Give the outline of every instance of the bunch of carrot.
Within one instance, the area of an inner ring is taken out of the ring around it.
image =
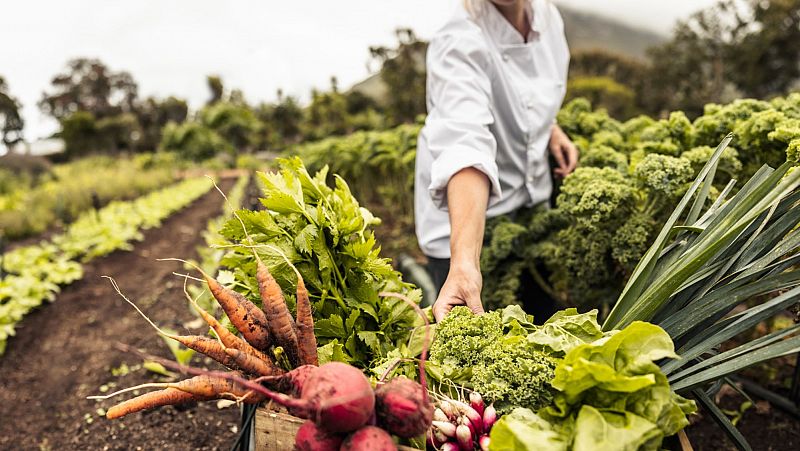
[[[258,403],[269,400],[288,408],[290,413],[308,420],[296,434],[295,449],[316,451],[339,450],[396,450],[392,435],[407,438],[423,435],[430,427],[433,415],[433,406],[429,398],[424,375],[425,349],[420,364],[421,383],[405,378],[397,378],[374,388],[361,370],[345,363],[333,362],[318,366],[310,302],[302,280],[298,273],[296,320],[292,319],[279,286],[259,258],[257,272],[259,290],[264,306],[263,310],[238,293],[225,287],[207,274],[203,275],[210,291],[244,338],[240,338],[229,331],[212,315],[199,308],[194,300],[187,296],[216,335],[216,340],[208,337],[169,334],[150,322],[161,334],[206,355],[233,370],[229,372],[211,371],[185,367],[166,361],[160,362],[195,376],[176,383],[144,385],[161,386],[160,390],[141,395],[110,408],[105,415],[112,420],[140,410],[195,401],[225,398],[247,403]],[[282,347],[288,359],[297,368],[285,372],[269,355],[276,345]],[[95,398],[105,398],[145,386],[137,386],[109,395]],[[115,282],[111,280],[116,290],[144,316],[137,306],[122,295]]]
[[[215,338],[196,335],[178,335],[165,332],[152,323],[131,301],[124,297],[115,282],[110,280],[119,294],[139,311],[161,335],[177,341],[187,347],[205,355],[234,371],[239,378],[273,378],[287,374],[274,359],[276,347],[281,347],[292,367],[318,366],[317,349],[310,299],[299,271],[296,292],[296,318],[291,316],[280,287],[261,260],[257,258],[257,278],[263,310],[241,294],[221,284],[213,277],[200,271],[208,288],[241,336],[232,333],[212,315],[199,307],[192,297],[186,296],[214,333]],[[160,384],[146,384],[147,387],[161,386],[161,390],[147,393],[123,402],[109,409],[106,415],[108,419],[115,419],[141,410],[202,400],[229,399],[246,403],[259,403],[267,398],[220,374],[212,375],[206,372],[176,383]],[[93,398],[105,398],[145,386],[138,386],[106,396]]]

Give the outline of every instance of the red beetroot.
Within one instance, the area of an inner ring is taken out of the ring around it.
[[[376,391],[376,411],[378,424],[394,435],[405,438],[411,438],[421,435],[430,427],[433,416],[434,407],[427,396],[426,389],[416,382],[405,378],[397,378],[379,387]]]
[[[388,433],[379,427],[373,426],[365,426],[353,433],[345,440],[340,449],[342,451],[397,451],[397,447]]]
[[[312,420],[324,430],[334,433],[344,433],[354,431],[367,424],[373,414],[375,405],[375,396],[370,382],[360,370],[350,365],[339,362],[331,362],[316,368],[303,384],[301,399],[308,405],[300,407],[301,416]]]
[[[331,362],[311,370],[302,387],[299,399],[286,394],[267,389],[258,382],[275,382],[279,378],[262,378],[251,381],[230,373],[205,371],[193,369],[185,369],[191,374],[196,373],[213,375],[239,383],[243,386],[289,409],[291,413],[302,418],[312,420],[322,429],[332,434],[352,432],[367,424],[374,414],[375,396],[370,382],[359,369],[341,362]]]
[[[297,433],[295,440],[295,451],[338,451],[343,441],[343,437],[327,433],[319,428],[313,421],[306,421],[300,428]]]
[[[302,365],[286,373],[276,376],[268,376],[257,378],[255,382],[259,382],[270,389],[282,393],[290,395],[294,397],[300,396],[305,382],[318,367],[313,365]]]

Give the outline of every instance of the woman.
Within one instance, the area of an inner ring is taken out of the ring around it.
[[[465,0],[465,4],[430,42],[427,58],[427,97],[428,117],[419,139],[416,164],[415,195],[416,232],[421,249],[429,257],[432,276],[440,292],[432,311],[438,322],[456,305],[466,305],[475,313],[483,313],[480,297],[482,281],[479,263],[486,217],[513,214],[516,210],[547,202],[552,190],[548,151],[557,163],[554,173],[560,178],[572,172],[577,163],[578,151],[554,121],[565,93],[569,54],[561,18],[555,7],[545,0]]]

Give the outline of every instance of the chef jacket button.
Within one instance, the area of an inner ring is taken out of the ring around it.
[[[505,61],[508,61],[509,59],[509,55],[507,53],[503,53],[502,55],[502,59]]]

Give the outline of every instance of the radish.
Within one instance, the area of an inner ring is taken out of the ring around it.
[[[482,435],[479,439],[479,445],[481,449],[481,451],[489,451],[490,438],[489,435]]]
[[[433,416],[433,420],[438,421],[449,422],[450,420],[447,416],[440,408],[435,408]]]
[[[433,421],[432,425],[436,431],[439,431],[447,437],[455,438],[456,434],[456,425],[449,422],[445,422]]]
[[[389,432],[402,438],[411,438],[422,434],[429,428],[433,415],[433,406],[427,396],[427,390],[420,384],[412,380],[404,378],[396,378],[376,389],[376,411],[378,423]]]
[[[472,435],[477,435],[478,433],[474,425],[469,419],[469,418],[463,415],[459,417],[456,424],[459,425],[463,425],[468,427]]]
[[[470,402],[470,406],[478,412],[478,414],[482,416],[485,408],[484,402],[481,395],[477,392],[471,392],[469,398]]]
[[[445,400],[439,403],[439,407],[444,413],[448,418],[449,420],[453,420],[456,416],[456,409],[449,401]]]
[[[459,446],[455,443],[452,442],[448,442],[443,444],[439,450],[442,451],[460,451],[460,450]]]
[[[497,414],[495,409],[492,405],[488,406],[485,411],[483,415],[483,425],[486,431],[489,431],[497,420]]]
[[[468,450],[470,451],[474,449],[473,442],[473,436],[469,428],[465,425],[462,424],[456,427],[456,438],[458,442],[459,447],[463,450]]]
[[[448,438],[443,434],[439,431],[432,428],[427,431],[426,436],[426,444],[430,447],[438,449],[443,443],[447,442]]]
[[[460,412],[463,416],[467,417],[472,424],[472,428],[477,435],[483,434],[484,429],[484,425],[483,420],[480,414],[474,409],[470,406],[462,402],[455,400],[451,400],[451,402],[458,412]]]
[[[397,451],[397,447],[388,433],[379,427],[373,426],[365,426],[352,433],[344,442],[339,449],[342,451]]]
[[[342,437],[328,433],[323,430],[319,429],[315,423],[311,421],[306,421],[300,428],[297,433],[295,439],[295,451],[338,451],[343,441]]]

